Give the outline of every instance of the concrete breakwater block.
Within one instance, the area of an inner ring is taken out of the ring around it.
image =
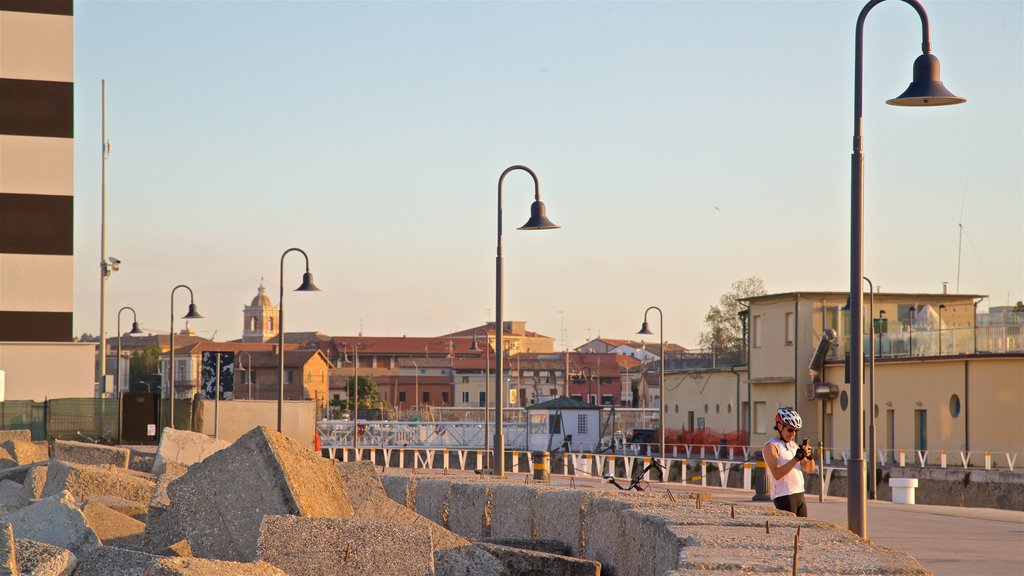
[[[423,576],[434,572],[434,557],[430,531],[425,525],[402,525],[384,522],[327,518],[306,518],[294,516],[265,516],[261,527],[258,546],[258,558],[278,567],[291,576],[320,576],[326,574],[371,574],[379,576]]]
[[[170,504],[162,516],[171,514],[198,557],[247,562],[256,560],[256,546],[263,515],[292,515],[314,517],[352,518],[352,506],[344,490],[340,476],[332,463],[287,437],[266,427],[258,427],[245,434],[230,446],[191,466],[185,474],[170,483],[167,488]]]
[[[127,469],[130,456],[130,449],[91,443],[76,442],[72,441],[56,440],[53,445],[53,452],[52,459],[66,462],[99,466],[111,465],[115,467]]]
[[[0,468],[6,468],[31,464],[45,461],[49,459],[49,447],[46,441],[33,442],[15,439],[11,439],[0,443]]]
[[[369,502],[383,502],[389,499],[382,485],[380,477],[374,464],[370,461],[362,460],[354,462],[337,462],[335,465],[341,479],[343,487],[355,512],[359,511],[363,505]]]
[[[48,467],[40,465],[30,468],[25,475],[22,483],[22,496],[26,502],[43,497],[43,489],[46,480]]]
[[[48,544],[25,539],[15,539],[15,546],[16,561],[19,573],[24,575],[39,576],[66,576],[75,572],[77,564],[77,557],[68,549]]]
[[[431,536],[434,552],[469,545],[469,540],[420,515],[414,511],[389,499],[385,501],[362,506],[353,518],[359,520],[370,520],[391,523],[399,525],[420,526],[428,527]]]
[[[100,541],[88,523],[69,492],[65,491],[59,494],[45,498],[0,518],[0,522],[6,522],[12,525],[15,537],[53,545],[68,549],[76,554],[90,550],[100,545]]]
[[[450,490],[447,504],[448,516],[448,526],[454,532],[470,539],[480,539],[490,535],[490,521],[491,487],[485,484],[468,484],[458,483],[452,485]]]
[[[126,548],[137,548],[141,546],[145,528],[144,523],[111,508],[93,499],[91,499],[82,506],[81,511],[102,545]]]
[[[10,430],[0,430],[0,444],[12,440],[24,442],[32,442],[31,430],[27,429],[12,429]]]
[[[151,497],[155,483],[151,475],[130,471],[126,469],[113,470],[92,466],[51,460],[47,472],[42,494],[45,497],[53,496],[65,490],[69,491],[77,500],[83,501],[92,496],[102,495],[115,496],[136,502],[147,503]]]
[[[448,527],[448,510],[449,496],[453,482],[443,479],[425,479],[415,483],[415,511],[426,518],[444,527]]]
[[[550,490],[537,493],[535,497],[535,525],[537,538],[562,541],[571,547],[574,556],[583,556],[586,548],[586,523],[588,519],[587,512],[594,493],[576,490]]]
[[[172,463],[186,467],[202,461],[209,456],[231,445],[229,442],[211,437],[205,434],[164,427],[159,445],[153,460],[152,473],[159,475],[166,471],[168,463]]]
[[[244,563],[240,562],[181,557],[157,557],[145,567],[139,576],[290,576],[279,569],[265,562]]]
[[[492,500],[490,538],[536,538],[536,530],[534,523],[536,496],[538,489],[529,486],[516,484],[497,484],[492,487]]]
[[[504,568],[504,574],[511,576],[528,576],[540,574],[547,576],[601,576],[601,566],[599,562],[565,556],[486,543],[477,543],[473,546],[478,546],[499,560]]]

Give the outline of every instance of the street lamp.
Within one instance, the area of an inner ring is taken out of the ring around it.
[[[284,343],[284,328],[283,297],[284,293],[283,282],[283,269],[284,259],[287,254],[294,251],[301,253],[305,259],[306,269],[300,286],[294,291],[320,291],[314,284],[312,275],[309,271],[309,259],[307,254],[299,248],[290,248],[282,253],[280,263],[278,324],[279,336],[278,340],[279,364],[279,391],[277,417],[277,431],[282,433],[283,423],[283,406],[285,390],[284,375],[285,354]]]
[[[535,190],[535,199],[531,206],[531,217],[519,230],[535,230],[560,228],[546,217],[546,207],[540,199],[539,182],[536,175],[530,168],[520,165],[513,165],[503,171],[498,180],[496,274],[496,362],[495,395],[496,399],[494,441],[494,459],[493,474],[499,477],[504,477],[504,453],[502,391],[502,372],[504,365],[503,334],[503,262],[502,239],[502,201],[503,181],[506,175],[515,170],[525,171],[533,178]]]
[[[884,0],[870,0],[862,9],[857,20],[855,38],[854,130],[851,177],[851,250],[850,283],[851,318],[851,358],[863,358],[863,198],[864,194],[863,179],[864,174],[861,129],[862,118],[863,36],[864,23],[869,10]],[[861,429],[863,371],[860,361],[852,361],[850,375],[852,401],[850,415],[851,458],[848,462],[849,495],[848,500],[848,529],[862,537],[866,536],[866,508],[864,479],[865,473]],[[949,92],[939,80],[939,62],[931,53],[928,20],[925,10],[917,0],[903,0],[917,11],[922,25],[922,53],[914,62],[912,84],[899,96],[886,102],[891,105],[908,106],[931,106],[957,104],[967,101]]]
[[[484,409],[485,407],[484,422],[484,467],[485,469],[489,453],[489,437],[488,400],[489,376],[490,367],[489,364],[489,350],[490,346],[489,339],[489,335],[485,329],[483,334],[487,340],[484,350],[485,364]],[[474,331],[472,344],[469,350],[479,352],[480,348],[478,344],[477,335],[482,329],[478,329]]]
[[[187,320],[192,319],[199,319],[203,318],[197,311],[194,301],[194,295],[191,288],[186,285],[182,284],[174,287],[171,292],[171,301],[170,332],[169,344],[170,348],[169,386],[170,406],[170,428],[175,429],[174,414],[175,386],[175,352],[174,339],[175,335],[174,326],[174,293],[180,288],[184,288],[189,291],[190,298],[190,302],[187,314],[182,318]]]
[[[123,411],[123,402],[121,390],[121,377],[120,366],[121,368],[122,351],[121,340],[122,336],[120,324],[121,314],[124,310],[131,310],[133,315],[132,330],[128,333],[131,335],[137,335],[143,333],[138,325],[135,309],[125,306],[118,311],[117,320],[117,353],[115,365],[115,390],[118,401],[118,408],[119,412],[118,421],[118,443],[120,446],[122,439]]]
[[[647,319],[648,312],[653,309],[658,311],[659,315],[659,353],[660,362],[659,381],[659,392],[660,396],[659,407],[659,434],[660,456],[663,460],[666,456],[664,415],[666,408],[664,373],[664,368],[665,346],[663,334],[663,314],[661,309],[656,306],[650,306],[645,311],[643,324],[638,334],[643,335],[654,335],[650,328]]]
[[[942,354],[942,311],[946,309],[946,307],[944,304],[940,304],[938,308],[938,341],[938,355],[941,356]]]

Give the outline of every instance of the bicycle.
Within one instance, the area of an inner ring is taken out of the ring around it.
[[[113,430],[111,429],[100,435],[96,436],[89,436],[84,434],[80,431],[76,431],[77,436],[80,438],[80,441],[87,443],[112,445],[113,443],[112,438]]]
[[[645,474],[653,468],[659,471],[664,479],[665,475],[665,469],[657,459],[652,459],[650,463],[632,477],[628,485],[624,487],[618,483],[614,477],[610,474],[606,474],[602,477],[617,488],[625,491],[634,490],[639,492],[643,492],[650,486],[650,482],[644,479]]]

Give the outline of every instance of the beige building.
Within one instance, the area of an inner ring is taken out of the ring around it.
[[[986,350],[989,326],[978,327],[976,305],[982,299],[975,295],[875,293],[865,295],[865,322],[863,406],[875,413],[876,448],[890,455],[903,448],[912,458],[917,450],[960,452],[965,451],[1023,452],[1024,444],[1024,348],[1001,336],[999,351]],[[681,371],[666,375],[666,420],[670,429],[718,431],[724,435],[739,429],[745,434],[749,429],[749,443],[757,448],[771,435],[775,410],[781,406],[795,406],[803,417],[804,427],[799,436],[823,441],[837,459],[850,449],[850,385],[846,383],[844,358],[849,346],[847,293],[817,292],[776,294],[746,299],[749,377],[745,367]],[[825,328],[835,329],[839,337],[816,375],[808,369]],[[869,400],[872,348],[875,361],[874,406]],[[870,422],[864,418],[865,449]]]

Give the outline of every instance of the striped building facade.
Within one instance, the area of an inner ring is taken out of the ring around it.
[[[74,395],[82,395],[81,382],[93,380],[92,374],[49,374],[44,364],[69,363],[76,373],[92,345],[73,345],[73,176],[74,117],[73,0],[0,0],[0,370],[5,371],[6,399],[21,399],[19,391],[40,373],[61,379],[46,395],[52,398],[74,381]]]

